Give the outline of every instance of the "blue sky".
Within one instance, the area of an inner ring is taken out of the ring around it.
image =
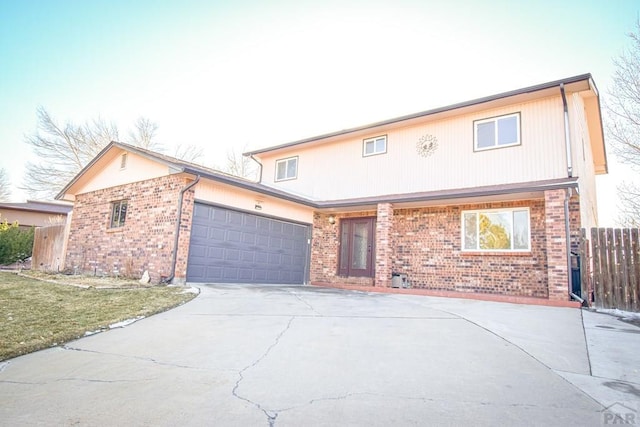
[[[612,61],[628,43],[624,33],[632,31],[640,9],[638,0],[526,1],[378,1],[204,1],[118,0],[66,1],[0,0],[0,167],[5,168],[16,188],[21,184],[25,161],[33,159],[23,137],[36,129],[36,107],[43,106],[61,123],[69,121],[79,124],[98,116],[116,123],[124,136],[137,117],[145,116],[159,124],[158,141],[169,147],[182,142],[204,146],[207,165],[223,164],[226,151],[234,147],[264,147],[587,72],[591,72],[605,100],[613,68]],[[611,175],[600,179],[600,205],[615,206],[611,189],[623,173],[611,156]],[[15,189],[14,200],[23,200],[27,196]],[[604,212],[600,217],[605,223],[612,212]]]

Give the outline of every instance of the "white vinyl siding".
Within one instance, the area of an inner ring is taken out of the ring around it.
[[[292,158],[281,159],[276,162],[276,181],[288,180],[297,178],[297,171],[298,157],[290,157]]]
[[[518,145],[520,144],[520,114],[516,113],[492,118],[474,121],[474,150],[479,151],[496,148]]]
[[[350,135],[321,143],[295,146],[286,154],[278,152],[261,156],[265,171],[274,171],[277,160],[298,154],[304,173],[293,179],[275,183],[279,188],[314,199],[326,200],[466,188],[553,179],[566,178],[566,151],[564,143],[564,126],[562,101],[559,95],[541,100],[513,105],[415,124],[411,126],[394,128],[386,131],[388,145],[386,154],[363,157],[363,136]],[[526,125],[521,127],[521,146],[477,152],[473,150],[473,121],[510,114],[519,110]],[[438,148],[428,157],[421,156],[416,150],[416,143],[425,135],[433,135],[438,141]],[[274,184],[275,173],[263,173],[263,184]],[[304,159],[312,159],[312,166],[306,168]]]
[[[462,233],[462,251],[491,251],[520,252],[529,251],[531,247],[530,226],[530,216],[528,208],[518,208],[516,209],[486,210],[478,211],[463,211],[461,225]]]
[[[387,135],[383,135],[372,138],[365,139],[363,142],[363,156],[369,156],[386,153],[387,149]]]

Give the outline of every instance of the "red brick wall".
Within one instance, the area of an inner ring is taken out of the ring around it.
[[[389,203],[378,204],[376,225],[375,266],[375,286],[382,287],[391,287],[391,282],[392,266],[391,261],[393,257],[394,247],[393,237],[394,225],[395,220],[393,206]]]
[[[552,298],[567,300],[567,275],[564,240],[564,189],[555,195],[561,203],[545,205],[545,200],[537,200],[409,209],[390,208],[384,210],[392,213],[388,220],[378,217],[376,228],[376,285],[390,286],[390,272],[406,273],[412,287],[449,291],[500,294],[504,295],[549,298],[549,266],[547,256],[548,251],[552,251],[555,261],[551,265],[554,288]],[[532,251],[524,253],[469,253],[461,251],[461,211],[468,210],[530,207],[531,240]],[[371,216],[377,214],[370,211],[336,215],[336,224],[331,225],[328,220],[329,215],[316,213],[314,220],[311,267],[311,282],[320,282],[373,285],[375,280],[366,278],[346,278],[337,276],[337,268],[339,248],[339,223],[341,218]],[[579,199],[575,196],[570,203],[573,236],[579,229]],[[550,228],[545,214],[550,215],[558,221]],[[380,246],[385,241],[389,241],[389,249],[380,251]],[[384,265],[380,257],[390,256],[390,262]],[[382,226],[390,229],[390,233],[380,235]]]
[[[547,244],[546,247],[548,255],[548,263],[547,267],[548,277],[549,299],[562,300],[567,300],[568,290],[568,260],[565,217],[564,205],[566,197],[566,190],[560,189],[545,191],[546,223]],[[574,236],[579,230],[574,225],[570,236]],[[570,218],[575,218],[575,214],[571,215],[571,209],[576,206],[570,202]]]
[[[173,283],[177,283],[184,284],[186,281],[186,273],[189,250],[190,236],[195,199],[195,192],[194,187],[183,194],[182,215],[180,225],[180,230],[178,244],[178,250],[176,256],[176,265]]]
[[[544,214],[544,203],[540,201],[521,201],[506,203],[495,203],[472,205],[396,210],[394,236],[396,248],[393,264],[394,271],[407,274],[412,287],[430,289],[463,292],[488,293],[520,296],[543,297],[547,296]],[[524,206],[530,208],[531,241],[532,251],[525,253],[470,253],[461,251],[461,212],[466,210],[508,208]]]
[[[186,184],[186,179],[174,175],[149,180],[78,195],[75,201],[67,250],[66,267],[88,273],[113,276],[116,270],[122,276],[140,277],[143,271],[148,270],[153,282],[159,282],[161,277],[170,275],[179,192]],[[124,227],[110,229],[111,202],[128,199],[128,209]],[[185,195],[185,207],[193,206],[193,195]],[[185,238],[181,235],[181,245]],[[188,252],[188,235],[186,239]],[[183,250],[182,257],[186,256]]]

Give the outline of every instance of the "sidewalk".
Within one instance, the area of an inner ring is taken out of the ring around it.
[[[625,415],[630,413],[630,409],[634,411],[636,425],[640,424],[640,328],[625,322],[612,315],[586,310],[582,310],[583,322],[588,351],[591,370],[591,375],[583,375],[565,372],[558,372],[563,377],[604,406],[617,413],[624,419]]]

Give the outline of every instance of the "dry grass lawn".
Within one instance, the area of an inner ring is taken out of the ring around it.
[[[8,272],[0,272],[0,361],[27,353],[57,345],[83,336],[88,332],[103,330],[117,322],[142,316],[145,317],[172,308],[192,299],[196,295],[180,287],[154,286],[141,286],[137,281],[114,279],[72,276],[35,274],[38,278],[28,277]]]

